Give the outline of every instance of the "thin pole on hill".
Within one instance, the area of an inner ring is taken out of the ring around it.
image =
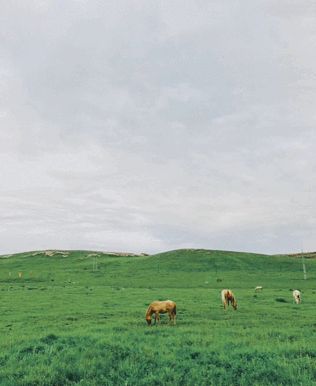
[[[93,261],[93,270],[94,272],[98,270],[98,265],[97,256],[94,256]]]
[[[307,278],[307,273],[305,263],[304,255],[303,254],[303,250],[302,253],[302,264],[303,270],[304,280],[308,279]]]

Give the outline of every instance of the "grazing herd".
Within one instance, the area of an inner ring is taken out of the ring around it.
[[[150,327],[152,320],[152,316],[154,313],[154,324],[160,324],[160,314],[169,313],[169,319],[170,323],[176,324],[176,302],[169,300],[165,301],[155,301],[150,304],[146,312],[145,319]],[[237,301],[235,296],[230,289],[223,289],[221,292],[221,298],[224,309],[231,304],[234,310],[237,310]],[[296,304],[301,304],[301,292],[298,290],[293,290],[292,294],[294,300]],[[263,288],[262,286],[258,286],[255,288],[255,292],[261,291]]]

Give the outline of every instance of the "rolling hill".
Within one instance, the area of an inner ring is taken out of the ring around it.
[[[0,257],[0,349],[0,384],[9,386],[28,385],[162,385],[312,385],[316,384],[315,316],[316,298],[316,259],[306,257],[307,280],[304,280],[300,256],[258,254],[197,249],[187,249],[166,252],[150,256],[90,251],[33,251]],[[165,317],[159,327],[146,327],[144,316],[149,303],[158,299],[171,299],[177,302],[177,326],[169,326]],[[219,294],[224,287],[233,289],[237,297],[238,311],[222,309]],[[302,289],[302,304],[298,306],[292,303],[291,288]],[[258,285],[263,286],[263,291],[255,294],[254,289]]]

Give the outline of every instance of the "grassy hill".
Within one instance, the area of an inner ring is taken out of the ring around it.
[[[7,385],[215,385],[316,385],[315,315],[316,297],[316,259],[306,259],[307,280],[303,279],[301,259],[294,256],[274,256],[246,253],[188,249],[172,251],[150,256],[121,255],[90,251],[36,251],[0,257],[0,331],[2,339],[0,345],[0,385]],[[158,327],[146,327],[144,316],[148,304],[154,300],[168,298],[177,302],[177,327],[169,326],[166,318],[162,317],[162,324]],[[222,309],[219,296],[220,288],[233,288],[239,304],[238,311]],[[303,301],[301,305],[293,305],[290,288],[301,288]],[[256,285],[265,287],[261,293],[253,292]]]

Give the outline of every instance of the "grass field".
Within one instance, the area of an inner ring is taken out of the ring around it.
[[[74,251],[64,254],[26,253],[0,258],[0,348],[0,385],[166,385],[316,385],[316,259],[306,259],[307,280],[303,279],[301,258],[294,256],[276,256],[205,250],[179,250],[152,256],[120,257],[99,253],[95,270],[95,258],[90,252]],[[148,303],[158,299],[173,299],[177,304],[177,326],[170,326],[165,315],[160,326],[147,327],[144,316]],[[232,288],[238,300],[238,310],[223,310],[220,301],[221,288]],[[293,304],[291,288],[302,289],[302,305]],[[256,285],[261,285],[265,288],[259,293],[253,292]]]

